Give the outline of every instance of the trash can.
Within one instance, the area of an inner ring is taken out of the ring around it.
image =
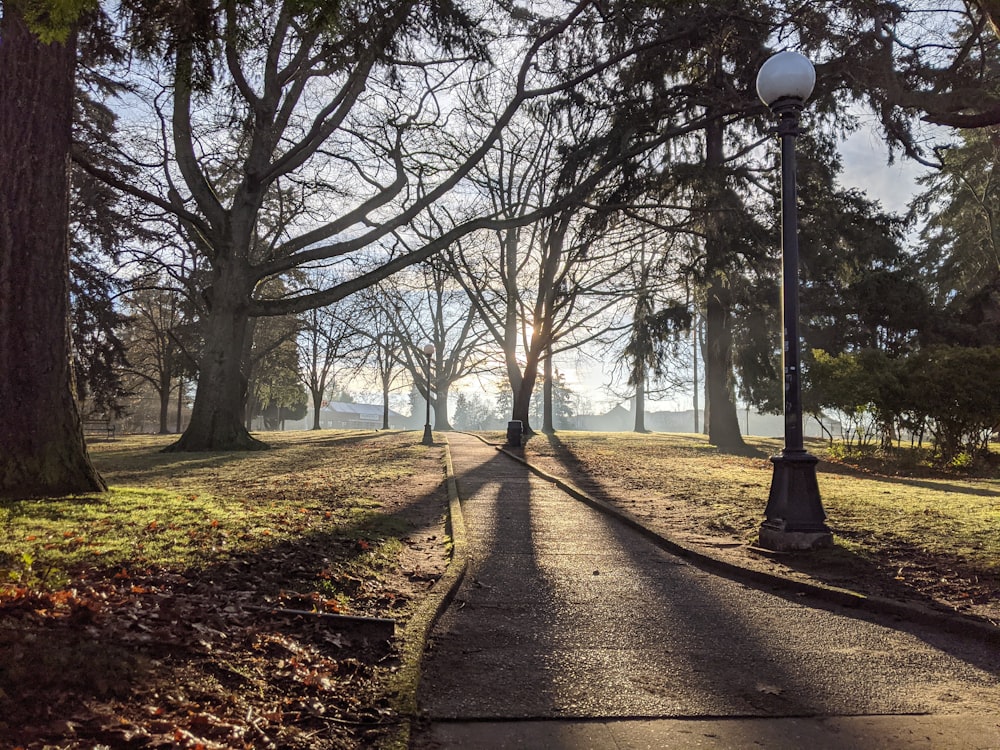
[[[507,430],[506,445],[514,447],[521,447],[522,443],[523,428],[523,424],[521,420],[512,420],[508,422]]]

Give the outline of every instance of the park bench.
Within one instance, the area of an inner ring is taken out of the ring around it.
[[[86,419],[82,421],[84,435],[102,435],[109,440],[113,440],[115,437],[116,425],[109,419]]]

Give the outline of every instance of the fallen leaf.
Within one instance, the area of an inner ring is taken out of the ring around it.
[[[770,684],[758,683],[757,688],[758,692],[764,694],[777,696],[783,694],[783,689],[779,687]]]

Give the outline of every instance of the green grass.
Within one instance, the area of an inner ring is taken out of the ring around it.
[[[166,567],[185,567],[207,562],[207,558],[233,546],[230,538],[234,533],[242,544],[272,522],[266,514],[235,500],[221,500],[205,495],[187,495],[163,490],[116,487],[106,494],[0,503],[0,569],[8,568],[7,578],[22,583],[60,585],[70,571],[78,572],[83,569],[155,564]]]
[[[850,476],[820,472],[819,479],[824,504],[835,528],[880,545],[914,543],[929,554],[955,555],[985,571],[1000,572],[1000,481],[983,479],[971,480]],[[845,545],[863,546],[865,542],[844,538]]]
[[[632,493],[654,497],[659,506],[682,509],[706,529],[725,531],[749,542],[755,537],[767,499],[773,467],[767,457],[781,452],[780,440],[748,437],[747,442],[756,455],[742,456],[726,454],[711,446],[703,435],[561,432],[552,438],[540,435],[529,440],[525,456],[568,462],[603,485],[609,494],[627,497]],[[869,553],[910,544],[929,554],[958,557],[980,571],[995,574],[1000,570],[1000,477],[967,478],[960,474],[912,477],[889,474],[908,462],[907,455],[898,455],[880,467],[887,473],[865,472],[837,463],[820,462],[817,473],[822,500],[837,543],[848,549]],[[820,458],[827,457],[827,444],[817,441],[807,447]]]
[[[393,690],[415,690],[415,683],[395,684],[399,646],[360,640],[305,617],[269,613],[270,608],[385,617],[397,619],[401,636],[424,589],[410,578],[403,554],[408,535],[435,533],[447,503],[440,449],[428,450],[414,434],[337,431],[269,433],[272,450],[243,453],[166,454],[159,451],[174,438],[145,436],[95,443],[90,456],[112,489],[105,493],[38,500],[0,501],[0,668],[0,735],[17,745],[32,746],[60,735],[57,717],[77,724],[74,746],[123,746],[135,727],[162,744],[221,737],[236,727],[248,738],[263,732],[283,747],[334,748],[368,746],[374,736],[389,743],[399,719],[391,713]],[[324,717],[302,708],[323,705]]]
[[[53,589],[89,572],[152,567],[179,569],[204,567],[232,554],[250,552],[309,534],[323,533],[370,537],[372,550],[384,558],[398,553],[398,538],[407,528],[398,518],[384,517],[375,491],[410,474],[416,453],[407,447],[395,448],[351,441],[370,433],[297,433],[272,437],[273,451],[253,453],[165,454],[157,452],[170,438],[145,436],[96,445],[92,457],[111,485],[108,493],[36,500],[0,501],[0,582]]]

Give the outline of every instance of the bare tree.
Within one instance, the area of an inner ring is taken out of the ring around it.
[[[492,211],[516,217],[530,216],[538,206],[550,207],[544,216],[526,225],[502,228],[454,242],[449,252],[452,268],[503,355],[507,378],[512,391],[512,419],[520,420],[530,432],[529,413],[540,366],[548,366],[553,355],[593,339],[606,329],[606,313],[616,305],[613,296],[606,294],[610,280],[620,272],[618,249],[585,219],[589,211],[584,201],[616,168],[611,162],[561,160],[562,145],[577,138],[572,125],[561,121],[556,112],[536,109],[531,117],[525,117],[497,143],[496,154],[476,171],[481,191],[490,197]],[[566,188],[559,184],[560,177],[574,195],[572,202],[563,200]],[[545,428],[552,429],[550,408]]]
[[[684,285],[679,268],[678,248],[682,234],[657,230],[650,236],[650,227],[641,225],[634,228],[638,233],[633,239],[629,262],[623,277],[633,291],[626,299],[631,308],[631,318],[624,348],[616,345],[622,365],[627,371],[627,383],[632,389],[634,432],[646,433],[645,406],[651,380],[661,388],[670,379],[676,380],[675,373],[670,372],[681,332],[690,329],[692,311],[683,294]]]
[[[293,413],[292,419],[300,419],[305,416],[306,401],[301,378],[300,353],[297,342],[302,330],[302,322],[296,315],[255,318],[248,321],[246,348],[241,369],[245,424],[248,431],[255,417],[263,416],[266,430],[284,423],[285,414]]]
[[[412,381],[423,398],[429,398],[434,412],[434,425],[437,430],[452,430],[449,415],[449,394],[453,384],[463,379],[483,372],[490,354],[483,346],[485,333],[475,309],[441,260],[424,262],[406,273],[398,274],[379,286],[378,301],[390,326],[398,360],[410,374]],[[425,368],[427,364],[422,348],[427,342],[434,346],[431,364],[431,392],[427,391]]]
[[[536,19],[527,39],[501,38],[493,17],[507,23],[499,6],[475,18],[456,4],[414,0],[339,4],[335,24],[323,14],[299,15],[300,6],[290,1],[278,4],[224,2],[217,17],[225,62],[211,69],[214,85],[203,85],[210,69],[198,65],[197,51],[181,34],[172,40],[170,68],[150,71],[151,98],[162,121],[163,140],[150,151],[159,155],[159,174],[147,170],[145,185],[123,181],[92,164],[83,164],[88,171],[176,216],[211,266],[211,279],[203,290],[208,306],[203,325],[204,350],[191,423],[174,450],[196,450],[255,447],[242,423],[239,381],[247,318],[296,313],[335,302],[437,252],[473,230],[514,225],[515,217],[473,212],[446,226],[436,237],[413,245],[402,241],[408,226],[460,186],[527,101],[542,100],[598,72],[614,60],[600,59],[555,84],[538,55],[586,15],[591,25],[605,22],[589,0],[566,4],[557,20]],[[275,189],[301,191],[313,210],[307,219],[281,225],[269,244],[255,242],[262,204]],[[327,290],[291,292],[279,300],[258,296],[260,282],[319,265],[337,265],[342,280]],[[486,80],[500,97],[487,103],[477,98]],[[150,154],[134,154],[131,160],[147,164]],[[470,112],[494,112],[489,122]],[[251,37],[263,44],[242,44]]]
[[[320,413],[327,390],[334,383],[338,360],[342,362],[344,358],[359,351],[362,346],[358,334],[356,315],[349,315],[352,311],[343,303],[336,303],[327,307],[310,310],[301,316],[302,328],[298,339],[299,355],[302,366],[301,379],[311,395],[313,407],[313,430],[320,430]]]
[[[135,289],[125,297],[125,302],[129,320],[126,335],[128,364],[124,371],[134,379],[146,383],[157,395],[159,434],[167,434],[171,431],[168,426],[171,393],[174,389],[174,378],[182,373],[185,353],[180,341],[180,334],[187,321],[184,313],[182,300],[176,291],[162,286],[143,286]]]
[[[405,364],[400,352],[398,328],[394,324],[394,306],[390,303],[382,288],[391,282],[387,281],[364,290],[356,296],[349,322],[353,334],[358,340],[360,365],[356,370],[362,373],[371,372],[381,394],[382,408],[382,429],[390,429],[390,396],[405,371]]]

